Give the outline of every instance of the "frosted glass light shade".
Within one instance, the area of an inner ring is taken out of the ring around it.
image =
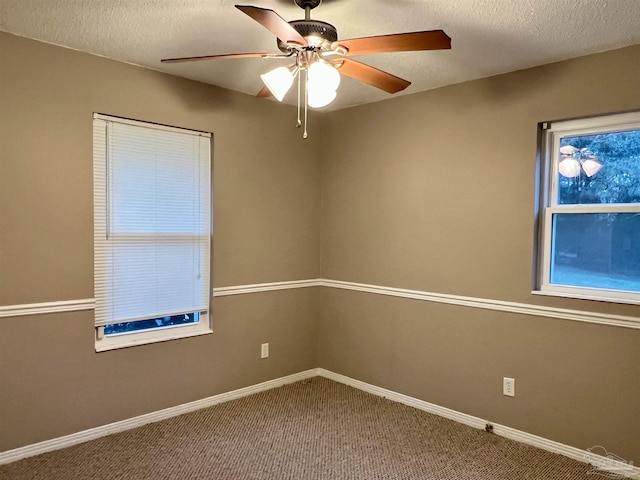
[[[336,98],[337,94],[335,90],[317,89],[313,89],[309,88],[308,95],[308,103],[309,107],[314,108],[321,108],[330,104]]]
[[[310,65],[308,69],[307,84],[308,105],[312,108],[321,108],[331,103],[337,96],[336,91],[340,83],[340,75],[336,68],[324,61],[318,60]]]
[[[326,91],[336,90],[340,84],[340,75],[336,68],[326,62],[319,60],[310,65],[308,71],[309,88],[320,88],[328,90]]]
[[[277,100],[281,102],[293,83],[294,76],[288,67],[279,67],[265,74],[261,75],[261,79]]]

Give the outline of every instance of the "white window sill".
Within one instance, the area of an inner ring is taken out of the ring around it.
[[[637,299],[624,297],[625,296],[608,295],[609,292],[605,291],[596,293],[590,293],[581,288],[581,291],[572,292],[570,291],[542,290],[534,290],[530,292],[534,295],[560,297],[604,302],[636,305],[640,305],[640,294]]]
[[[206,325],[194,325],[155,330],[155,331],[129,333],[105,336],[95,341],[95,348],[96,352],[100,352],[142,345],[168,341],[177,339],[194,337],[213,333],[212,329],[208,326],[207,322],[202,322]]]

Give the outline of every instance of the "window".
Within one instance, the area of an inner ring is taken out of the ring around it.
[[[94,114],[94,238],[96,350],[99,351],[202,334],[210,332],[210,283],[211,195],[210,134],[185,130]]]
[[[640,111],[581,120],[558,122],[543,125],[541,195],[538,255],[538,293],[640,304]]]

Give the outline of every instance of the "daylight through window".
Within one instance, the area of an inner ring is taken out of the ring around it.
[[[95,295],[96,349],[101,350],[205,333],[209,332],[211,201],[210,134],[121,119],[96,114],[94,119]]]
[[[544,125],[542,201],[540,212],[539,279],[539,291],[550,294],[634,303],[640,303],[640,112],[581,120],[551,123]]]

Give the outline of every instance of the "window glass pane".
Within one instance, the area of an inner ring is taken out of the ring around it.
[[[141,320],[137,321],[111,324],[105,326],[104,334],[109,335],[137,332],[167,327],[198,323],[200,314],[199,312],[195,312],[191,313],[169,316],[153,319]]]
[[[636,203],[640,202],[640,129],[591,135],[569,136],[561,138],[558,159],[558,204],[585,204]]]
[[[640,292],[640,213],[588,213],[586,214],[554,214],[553,225],[551,271],[551,284]]]

